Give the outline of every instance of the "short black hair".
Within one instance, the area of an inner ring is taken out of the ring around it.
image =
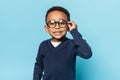
[[[66,15],[68,19],[69,22],[70,20],[70,14],[68,10],[60,6],[54,6],[49,9],[48,10],[45,17],[45,23],[47,21],[47,17],[50,12],[55,11],[60,11],[66,14]]]

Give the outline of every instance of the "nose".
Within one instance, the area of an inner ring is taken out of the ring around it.
[[[57,22],[55,28],[58,29],[60,28],[59,22],[58,24]]]

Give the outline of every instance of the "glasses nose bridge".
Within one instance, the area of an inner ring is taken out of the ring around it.
[[[60,23],[59,22],[55,22],[55,28],[60,28]]]

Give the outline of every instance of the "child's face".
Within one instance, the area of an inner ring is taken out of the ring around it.
[[[68,19],[65,13],[64,13],[60,11],[53,11],[49,13],[46,20],[47,21],[47,25],[46,25],[45,29],[52,37],[52,41],[58,41],[62,40],[65,36],[67,32],[67,23]]]

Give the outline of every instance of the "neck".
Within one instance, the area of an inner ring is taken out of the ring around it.
[[[52,42],[62,42],[65,38],[64,36],[63,38],[59,39],[52,38],[51,41]]]

